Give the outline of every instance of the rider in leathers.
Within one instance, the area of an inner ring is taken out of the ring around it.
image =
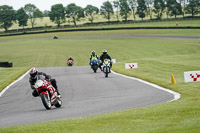
[[[99,67],[101,70],[101,66],[103,63],[104,59],[108,59],[112,60],[109,54],[107,54],[107,50],[103,50],[102,53],[101,57],[100,55],[101,64],[100,62]],[[110,62],[111,68],[112,66],[112,62]]]
[[[74,60],[71,55],[68,59],[68,62],[70,60],[74,61]]]
[[[47,73],[39,72],[38,72],[37,68],[35,68],[33,67],[30,72],[30,76],[29,81],[31,88],[32,89],[33,89],[32,95],[35,97],[39,96],[34,86],[37,79],[37,75],[43,75],[47,81],[51,81],[52,86],[55,88],[59,96],[60,94],[57,87],[56,80],[51,78],[51,76],[46,74]]]

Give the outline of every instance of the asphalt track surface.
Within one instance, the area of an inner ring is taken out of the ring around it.
[[[65,67],[39,68],[39,71],[45,72],[50,75],[57,80],[57,83],[62,96],[63,104],[61,108],[56,108],[54,107],[50,110],[46,110],[43,105],[40,97],[33,97],[28,81],[29,75],[26,75],[24,78],[13,85],[0,97],[0,127],[5,127],[10,126],[27,124],[43,122],[64,119],[82,117],[111,112],[141,107],[153,105],[162,103],[170,101],[174,99],[174,95],[168,92],[155,88],[151,86],[135,80],[123,77],[113,73],[111,73],[107,79],[104,75],[99,69],[95,74],[89,66],[83,66],[81,67]]]
[[[61,39],[92,39],[101,38],[99,39],[104,38],[104,39],[107,38],[109,39],[114,38],[161,38],[176,39],[200,39],[200,36],[186,36],[170,35],[99,35],[97,36],[83,36],[67,37],[58,37]]]

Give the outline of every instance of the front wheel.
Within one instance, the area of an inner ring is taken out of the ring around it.
[[[96,72],[98,68],[98,66],[96,65],[94,65],[93,68],[94,73],[96,73]]]
[[[42,102],[44,106],[47,110],[51,109],[51,105],[50,98],[48,94],[43,93],[42,95],[41,93],[41,96]]]
[[[107,78],[108,76],[108,67],[106,67],[105,77]]]
[[[58,98],[57,100],[57,104],[56,102],[55,107],[59,108],[60,107],[62,106],[62,102],[60,98]]]

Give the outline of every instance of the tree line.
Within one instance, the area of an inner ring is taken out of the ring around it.
[[[133,21],[135,21],[137,15],[143,21],[144,17],[149,17],[150,20],[153,19],[153,15],[160,21],[165,13],[167,17],[171,16],[177,17],[177,15],[181,15],[185,18],[185,14],[191,14],[192,17],[200,13],[200,0],[114,0],[111,2],[106,0],[99,9],[92,5],[88,5],[84,8],[77,6],[74,2],[64,7],[63,4],[56,4],[51,6],[51,10],[42,12],[33,4],[27,4],[23,7],[16,11],[11,6],[5,5],[0,6],[0,28],[4,28],[6,32],[13,24],[13,23],[18,22],[18,25],[24,28],[27,24],[29,19],[32,27],[34,27],[36,18],[41,18],[45,16],[48,16],[52,22],[56,23],[59,28],[61,24],[66,23],[66,17],[73,22],[75,27],[78,20],[87,16],[89,20],[92,24],[95,18],[95,15],[99,14],[104,16],[109,23],[112,16],[115,15],[118,22],[120,15],[126,22],[131,14],[133,17]]]

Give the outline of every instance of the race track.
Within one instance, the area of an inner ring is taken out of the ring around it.
[[[152,105],[162,103],[170,101],[174,99],[174,95],[168,92],[155,88],[151,86],[135,80],[127,78],[111,73],[108,78],[105,78],[103,73],[99,71],[95,74],[89,66],[84,66],[80,67],[66,67],[44,68],[39,68],[39,71],[45,72],[50,75],[57,80],[58,87],[62,95],[63,106],[57,110],[54,106],[51,110],[46,110],[43,105],[39,96],[36,98],[31,95],[32,91],[30,88],[28,80],[29,76],[28,74],[21,80],[9,88],[0,98],[0,127],[35,123],[55,120],[81,117],[103,113],[135,108],[140,107]]]
[[[178,35],[180,36],[176,35],[100,35],[96,36],[82,36],[66,37],[60,37],[60,39],[94,39],[99,38],[97,39],[102,38],[104,39],[109,38],[107,39],[114,38],[156,38],[154,39],[158,38],[162,38],[175,39],[200,39],[200,36],[182,36]]]

